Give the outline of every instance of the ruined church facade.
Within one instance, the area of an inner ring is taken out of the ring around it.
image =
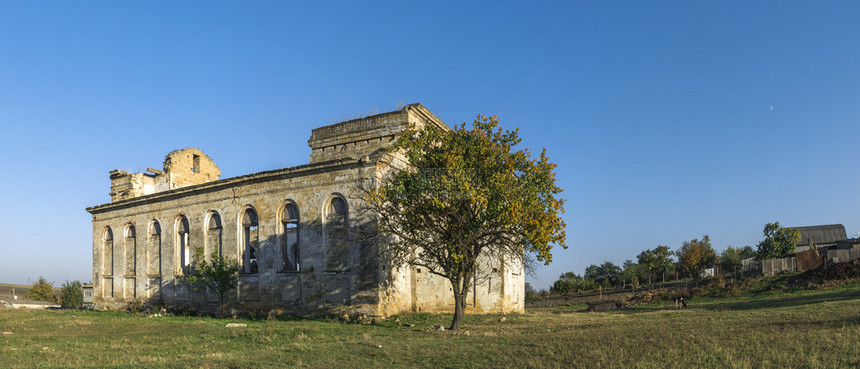
[[[193,264],[216,253],[238,260],[239,284],[227,297],[224,306],[242,311],[263,311],[277,309],[296,314],[336,311],[358,312],[381,317],[406,311],[452,312],[454,300],[449,281],[416,267],[388,265],[376,257],[377,245],[354,240],[360,229],[373,223],[373,216],[363,210],[363,190],[390,171],[405,168],[402,156],[384,151],[409,126],[434,126],[451,129],[422,105],[414,103],[399,110],[313,129],[308,143],[312,150],[309,164],[223,179],[215,162],[199,149],[187,148],[168,153],[162,169],[147,168],[145,173],[130,173],[119,170],[110,171],[112,202],[88,208],[93,225],[93,298],[95,307],[120,308],[137,299],[158,300],[172,306],[185,306],[210,312],[217,309],[219,299],[212,291],[196,290],[183,278]],[[488,257],[482,279],[475,281],[467,299],[467,312],[521,312],[524,307],[524,273],[522,265],[511,266]]]

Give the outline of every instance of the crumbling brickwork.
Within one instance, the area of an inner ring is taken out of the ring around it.
[[[389,171],[406,167],[402,156],[380,150],[393,142],[407,127],[431,125],[448,127],[419,103],[400,110],[314,129],[308,143],[312,150],[309,164],[219,180],[220,170],[210,158],[194,147],[168,153],[162,170],[148,168],[146,173],[129,173],[118,170],[111,171],[111,203],[88,208],[93,220],[93,273],[95,306],[120,307],[137,298],[158,299],[172,305],[185,305],[201,310],[216,310],[218,298],[212,293],[193,290],[182,277],[189,266],[216,251],[237,260],[241,269],[238,288],[229,295],[227,303],[233,309],[252,311],[278,309],[297,314],[336,310],[383,316],[405,311],[452,311],[454,302],[449,282],[418,268],[386,265],[375,257],[378,245],[353,242],[360,229],[373,224],[373,218],[363,211],[363,189]],[[469,310],[484,312],[522,311],[524,280],[522,268],[505,269],[503,263],[486,262],[487,270],[469,297]]]
[[[130,173],[118,169],[110,172],[111,186],[111,201],[115,202],[178,188],[205,183],[218,180],[220,176],[220,170],[211,159],[200,150],[195,148],[187,148],[171,152],[165,158],[162,170],[148,168],[146,173]]]

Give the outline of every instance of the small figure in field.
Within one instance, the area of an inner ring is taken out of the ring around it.
[[[686,308],[687,306],[685,299],[682,297],[680,297],[675,299],[676,307],[676,309]]]

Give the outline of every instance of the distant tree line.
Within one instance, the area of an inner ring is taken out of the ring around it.
[[[550,288],[550,293],[563,294],[591,291],[600,288],[621,288],[629,286],[637,286],[643,283],[650,284],[686,278],[698,278],[704,269],[719,263],[724,272],[734,272],[740,270],[744,259],[754,258],[758,261],[786,257],[794,254],[795,246],[800,239],[799,230],[792,228],[783,228],[777,222],[766,224],[763,231],[764,237],[754,250],[751,246],[737,247],[729,246],[718,254],[714,249],[707,234],[700,239],[685,240],[679,249],[672,251],[668,246],[660,245],[652,249],[647,249],[639,253],[634,260],[627,260],[620,266],[606,260],[600,265],[593,264],[588,266],[582,276],[572,272],[566,272],[559,277]]]

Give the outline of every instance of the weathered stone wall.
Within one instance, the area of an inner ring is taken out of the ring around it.
[[[95,306],[120,307],[137,298],[162,300],[173,305],[185,305],[204,310],[216,310],[218,298],[210,292],[194,291],[183,279],[183,243],[191,263],[209,256],[215,250],[238,261],[243,266],[251,261],[245,249],[246,239],[256,243],[256,273],[240,273],[239,287],[228,296],[227,306],[242,310],[265,310],[277,308],[297,314],[343,309],[374,315],[389,315],[404,311],[450,311],[453,307],[453,297],[448,281],[418,268],[400,267],[379,263],[374,244],[351,242],[362,227],[372,226],[373,218],[364,212],[364,188],[387,173],[407,167],[402,154],[380,152],[407,127],[431,124],[447,127],[423,106],[415,104],[398,111],[315,129],[309,143],[312,147],[311,164],[219,180],[220,170],[201,150],[187,148],[167,154],[163,171],[148,169],[149,173],[111,172],[113,202],[87,209],[93,215],[93,273]],[[521,272],[505,270],[498,261],[496,269],[475,283],[475,291],[469,295],[471,311],[521,311],[524,282]],[[299,214],[297,233],[287,232],[284,210],[288,203],[295,205]],[[286,243],[298,239],[298,265],[285,266]],[[346,217],[333,216],[329,204],[336,197],[347,203]],[[256,230],[243,225],[244,215],[249,209],[256,213]]]
[[[155,192],[155,181],[153,177],[144,173],[130,173],[120,170],[115,170],[110,172],[111,186],[111,201],[118,201],[150,194]]]
[[[492,312],[522,312],[524,308],[524,276],[520,267],[511,267],[512,263],[503,263],[501,259],[496,257],[482,257],[479,261],[479,273],[475,277],[466,298],[467,312],[487,313]],[[412,311],[431,312],[452,312],[455,303],[452,286],[447,279],[428,272],[425,268],[411,268],[410,275],[412,280],[411,287]]]
[[[220,170],[210,158],[200,150],[195,148],[186,148],[179,150],[173,151],[166,156],[163,166],[166,177],[157,190],[160,191],[205,183],[208,182],[218,180],[220,176]]]
[[[231,305],[252,309],[268,308],[275,306],[300,313],[330,305],[348,303],[377,316],[376,306],[362,307],[358,305],[374,305],[379,301],[375,290],[364,287],[377,284],[378,276],[374,260],[362,259],[362,251],[358,245],[349,246],[344,255],[350,268],[334,271],[326,269],[325,250],[343,245],[333,245],[326,236],[331,230],[325,225],[325,207],[334,196],[342,196],[348,203],[347,227],[352,228],[367,221],[359,213],[358,181],[372,175],[374,167],[355,161],[349,161],[260,174],[238,179],[241,184],[221,183],[176,194],[155,195],[136,199],[103,212],[98,208],[93,209],[94,239],[94,278],[96,303],[108,305],[122,304],[133,298],[162,297],[167,303],[205,304],[204,296],[190,289],[181,278],[179,220],[183,215],[189,222],[188,244],[191,260],[198,260],[219,247],[209,235],[208,221],[214,212],[222,219],[220,248],[224,254],[237,260],[243,260],[243,232],[241,218],[245,209],[253,209],[259,218],[259,273],[240,275],[240,285],[231,298]],[[288,202],[297,205],[299,213],[300,272],[285,272],[281,270],[283,229],[281,213]],[[106,227],[110,227],[114,236],[113,251],[105,250],[103,236]],[[137,229],[136,248],[132,248],[124,235],[130,227]],[[152,229],[157,223],[161,230],[160,236],[154,235]],[[203,247],[203,256],[197,252],[197,247]]]
[[[130,173],[118,169],[110,172],[111,186],[111,201],[115,202],[152,194],[178,188],[205,183],[218,180],[220,176],[220,170],[210,158],[200,150],[195,148],[187,148],[171,152],[165,158],[162,170],[147,168],[148,173]]]
[[[314,129],[308,143],[312,150],[310,158],[310,164],[333,160],[351,158],[358,159],[366,155],[370,156],[379,153],[379,150],[390,145],[404,131],[410,127],[415,127],[419,128],[428,125],[433,125],[444,128],[449,129],[441,120],[420,104],[411,104],[398,111],[380,114],[365,118],[352,120]]]
[[[314,129],[308,143],[312,150],[310,160],[312,164],[326,161],[349,158],[359,158],[366,155],[370,155],[380,149],[389,145],[395,140],[395,136],[407,128],[406,111],[397,111],[357,120],[348,121],[329,126]]]

